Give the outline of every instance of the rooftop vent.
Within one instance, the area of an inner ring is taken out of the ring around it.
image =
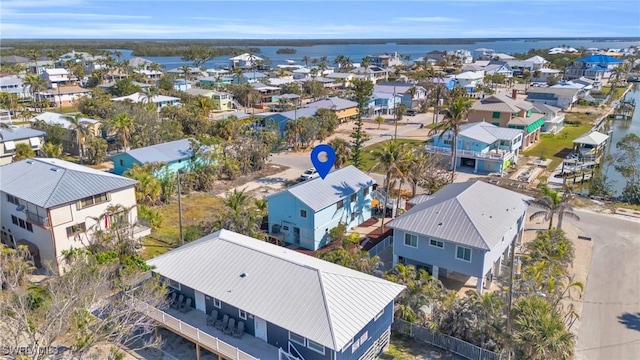
[[[56,172],[58,172],[62,169],[56,168],[51,168],[50,170]]]
[[[244,273],[240,274],[241,279],[242,278],[244,278],[248,275],[245,273]]]
[[[27,160],[26,163],[29,164],[33,164],[33,161],[29,160]]]

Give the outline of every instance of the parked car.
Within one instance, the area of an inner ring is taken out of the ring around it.
[[[406,115],[409,116],[415,116],[417,113],[417,111],[412,109],[410,109],[406,111]]]
[[[303,174],[302,173],[298,180],[302,181],[309,180],[314,178],[319,177],[319,175],[317,171],[313,168],[312,168],[305,170]]]

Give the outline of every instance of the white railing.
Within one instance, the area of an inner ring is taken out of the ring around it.
[[[370,256],[372,257],[377,255],[388,247],[392,245],[393,241],[393,236],[388,236],[388,237],[384,239],[384,240],[377,244],[368,251]]]
[[[161,310],[144,303],[136,301],[136,308],[144,313],[164,326],[177,332],[186,338],[201,345],[231,360],[259,360],[259,359],[211,335],[168,314]]]
[[[497,153],[487,152],[486,153],[467,150],[462,149],[458,149],[456,153],[458,157],[459,156],[465,156],[485,159],[498,160],[507,160],[513,157],[513,152],[506,152],[502,154]],[[432,153],[438,153],[451,154],[451,147],[446,147],[430,146],[428,145],[424,147],[426,151]]]

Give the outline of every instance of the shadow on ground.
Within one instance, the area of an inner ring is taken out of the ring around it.
[[[619,316],[618,317],[618,321],[629,329],[640,331],[640,312],[636,313],[632,313],[626,312]]]

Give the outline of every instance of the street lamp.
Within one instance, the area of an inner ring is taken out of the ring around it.
[[[181,192],[181,176],[184,172],[184,170],[180,168],[177,172],[177,185],[178,199],[179,221],[180,246],[184,245],[183,229],[182,218]]]

